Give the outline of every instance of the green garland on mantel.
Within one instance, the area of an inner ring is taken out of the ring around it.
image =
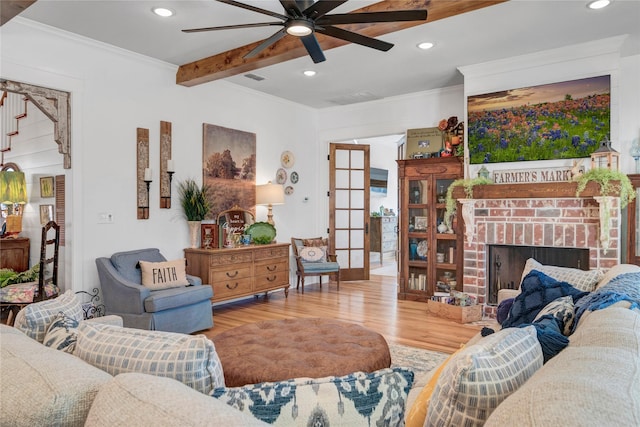
[[[623,209],[636,197],[635,191],[627,175],[621,172],[604,168],[593,168],[588,171],[577,178],[578,188],[577,186],[576,196],[578,198],[586,186],[590,181],[597,182],[600,186],[600,196],[609,196],[619,192],[620,202],[620,208]],[[619,181],[619,185],[615,183],[615,181]]]
[[[485,185],[494,183],[491,179],[483,177],[478,177],[471,179],[457,179],[447,188],[446,203],[445,216],[444,220],[447,227],[451,228],[452,217],[456,207],[456,201],[453,197],[453,191],[456,187],[461,186],[463,187],[467,198],[473,198],[473,187],[477,185]]]

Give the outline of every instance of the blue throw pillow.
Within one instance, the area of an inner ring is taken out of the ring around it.
[[[558,281],[537,270],[532,270],[523,280],[521,286],[521,293],[516,297],[509,311],[507,318],[502,324],[502,328],[514,327],[524,324],[528,324],[532,323],[537,315],[546,305],[560,297],[571,295],[574,301],[589,293],[575,288],[568,283]]]
[[[502,325],[502,324],[506,319],[507,318],[512,305],[515,299],[516,298],[509,298],[504,300],[498,305],[497,310],[496,319],[498,323]]]

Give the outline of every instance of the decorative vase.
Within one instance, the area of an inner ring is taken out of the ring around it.
[[[189,228],[190,242],[191,248],[198,248],[198,237],[200,229],[201,222],[199,221],[188,221]]]

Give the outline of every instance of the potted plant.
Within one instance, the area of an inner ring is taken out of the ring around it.
[[[189,225],[191,241],[191,248],[197,247],[197,239],[201,221],[205,219],[211,208],[211,204],[208,197],[209,187],[205,185],[200,186],[192,179],[187,179],[178,184],[178,191],[182,208]]]
[[[593,168],[577,177],[576,181],[578,184],[576,192],[576,198],[580,195],[588,183],[592,181],[598,183],[600,187],[601,202],[601,206],[599,210],[600,216],[600,239],[603,249],[607,250],[609,246],[610,214],[610,197],[614,194],[619,193],[620,201],[620,209],[626,207],[636,196],[633,186],[627,175],[616,170],[612,170],[604,168]]]

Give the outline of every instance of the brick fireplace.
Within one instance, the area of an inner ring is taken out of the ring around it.
[[[609,268],[618,263],[620,255],[620,214],[618,198],[611,198],[608,236],[600,236],[601,207],[598,189],[594,184],[588,187],[576,198],[576,184],[569,182],[555,183],[502,185],[498,184],[475,186],[472,199],[467,199],[461,187],[454,190],[454,196],[462,205],[465,226],[464,249],[464,273],[463,286],[464,292],[475,295],[480,303],[485,304],[485,314],[491,316],[495,314],[495,306],[486,306],[488,289],[487,276],[488,245],[509,245],[569,248],[584,248],[589,250],[589,269]],[[608,248],[604,250],[603,239],[608,238]]]

